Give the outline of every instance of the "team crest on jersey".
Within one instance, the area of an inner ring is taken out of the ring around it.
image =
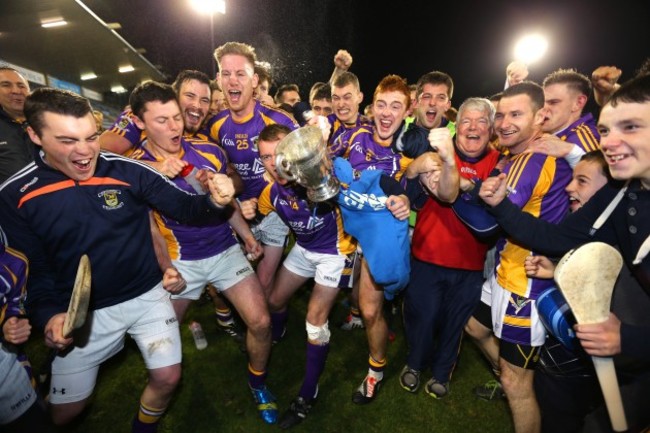
[[[259,136],[256,136],[251,139],[252,143],[252,148],[255,152],[259,152],[258,147]]]
[[[119,195],[121,194],[121,191],[112,189],[110,190],[105,190],[98,193],[98,197],[103,198],[105,204],[101,206],[106,210],[114,210],[119,209],[124,206],[124,203],[120,201]]]
[[[509,301],[510,305],[514,308],[515,312],[515,314],[517,314],[527,305],[531,302],[531,299],[530,299],[516,295],[512,295],[514,296],[511,296]]]
[[[123,117],[117,125],[119,129],[123,129],[127,127],[128,126],[130,122],[128,118],[127,117]]]

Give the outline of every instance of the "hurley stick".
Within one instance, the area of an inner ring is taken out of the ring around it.
[[[554,277],[559,287],[579,324],[591,324],[606,321],[609,316],[612,292],[617,278],[622,266],[622,259],[620,253],[614,248],[605,243],[597,242],[592,242],[570,251],[561,259],[556,268]],[[612,357],[601,357],[591,356],[603,394],[612,426],[614,431],[627,431],[627,424]]]

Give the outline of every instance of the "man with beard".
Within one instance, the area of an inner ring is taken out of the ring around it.
[[[501,176],[489,179],[482,185],[480,194],[501,226],[505,229],[519,242],[531,246],[548,255],[560,256],[586,242],[602,241],[618,247],[625,263],[647,295],[650,291],[650,262],[647,257],[650,250],[650,219],[648,201],[650,197],[650,75],[637,77],[622,85],[603,106],[598,123],[601,150],[605,156],[612,177],[618,181],[627,181],[626,186],[610,182],[602,188],[582,207],[569,215],[558,225],[549,224],[520,211],[506,199],[506,187]],[[611,312],[608,319],[602,323],[576,325],[574,328],[584,350],[591,356],[612,356],[620,354],[642,361],[650,361],[650,345],[646,344],[650,336],[650,328],[636,323],[629,323],[629,317],[619,318],[617,314]],[[634,431],[642,431],[647,426],[629,426]],[[646,368],[643,372],[647,382],[648,372]],[[647,413],[647,404],[641,408]]]
[[[533,373],[538,359],[539,349],[544,343],[546,331],[537,314],[536,299],[542,291],[550,286],[552,281],[526,277],[524,261],[533,251],[507,237],[503,237],[497,241],[497,265],[495,271],[484,284],[482,298],[483,303],[491,306],[491,324],[495,335],[499,340],[499,363],[503,388],[508,398],[516,433],[537,432],[540,428],[540,415],[533,389]],[[531,82],[522,82],[506,89],[497,106],[495,125],[501,145],[508,154],[509,159],[500,176],[506,178],[510,192],[509,199],[519,207],[532,213],[539,218],[554,223],[559,222],[567,212],[568,199],[564,189],[571,179],[571,170],[566,161],[536,153],[525,152],[540,135],[544,116],[544,92],[540,86]]]
[[[205,138],[197,133],[208,116],[211,102],[211,83],[206,74],[195,70],[183,70],[177,76],[172,86],[176,94],[184,124],[183,136],[189,138],[194,137]],[[129,156],[147,137],[146,132],[135,122],[133,111],[129,108],[117,119],[112,128],[101,134],[99,142],[102,149]],[[242,334],[233,317],[231,308],[217,295],[213,297],[218,328],[238,341],[242,339]],[[173,179],[180,173],[188,163],[177,156],[168,155],[163,158],[143,161]],[[227,170],[227,174],[234,178],[236,190],[241,189],[240,181],[232,170]]]
[[[203,72],[192,70],[183,70],[177,76],[172,86],[176,93],[183,118],[185,136],[192,137],[196,135],[208,115],[211,101],[210,79]],[[141,143],[146,138],[146,134],[136,125],[133,119],[133,113],[129,107],[120,115],[111,128],[104,132],[99,138],[99,142],[102,149],[121,154],[127,155]],[[171,178],[177,176],[186,164],[182,163],[178,158],[166,158],[165,160],[150,164],[156,169]]]

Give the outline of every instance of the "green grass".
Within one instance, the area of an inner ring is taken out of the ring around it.
[[[415,395],[400,389],[398,376],[406,358],[406,345],[399,316],[393,320],[397,338],[389,347],[385,384],[374,402],[366,406],[357,406],[351,402],[351,395],[367,373],[367,344],[363,330],[341,331],[337,326],[348,312],[339,302],[335,307],[330,318],[332,332],[331,347],[326,369],[321,378],[319,399],[306,420],[291,431],[340,433],[349,432],[380,433],[405,432],[513,432],[506,401],[485,402],[473,396],[471,388],[492,378],[478,350],[468,340],[463,345],[458,364],[451,383],[451,392],[446,398],[436,401],[421,390]],[[247,387],[246,358],[234,341],[217,329],[211,305],[198,301],[191,307],[181,328],[183,343],[183,378],[172,403],[160,426],[159,432],[225,433],[246,432],[278,432],[279,427],[265,425],[258,416]],[[126,349],[101,368],[92,405],[77,423],[62,430],[66,432],[114,433],[130,431],[130,422],[136,410],[147,375],[136,345],[127,337]],[[273,348],[269,370],[268,385],[277,397],[281,413],[299,391],[304,370],[305,344],[304,318],[308,293],[301,289],[291,302],[289,328],[286,338]],[[202,325],[210,344],[201,352],[195,349],[187,324],[191,320],[198,320]],[[45,355],[42,337],[35,335],[27,348],[33,364],[37,368]],[[430,377],[423,373],[423,384]]]

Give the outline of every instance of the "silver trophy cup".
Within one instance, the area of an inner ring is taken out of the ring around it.
[[[321,131],[317,126],[306,126],[293,131],[282,139],[276,149],[276,169],[279,175],[287,180],[294,181],[306,188],[309,200],[316,202],[325,201],[338,194],[340,187],[339,181],[332,173],[332,166]]]

